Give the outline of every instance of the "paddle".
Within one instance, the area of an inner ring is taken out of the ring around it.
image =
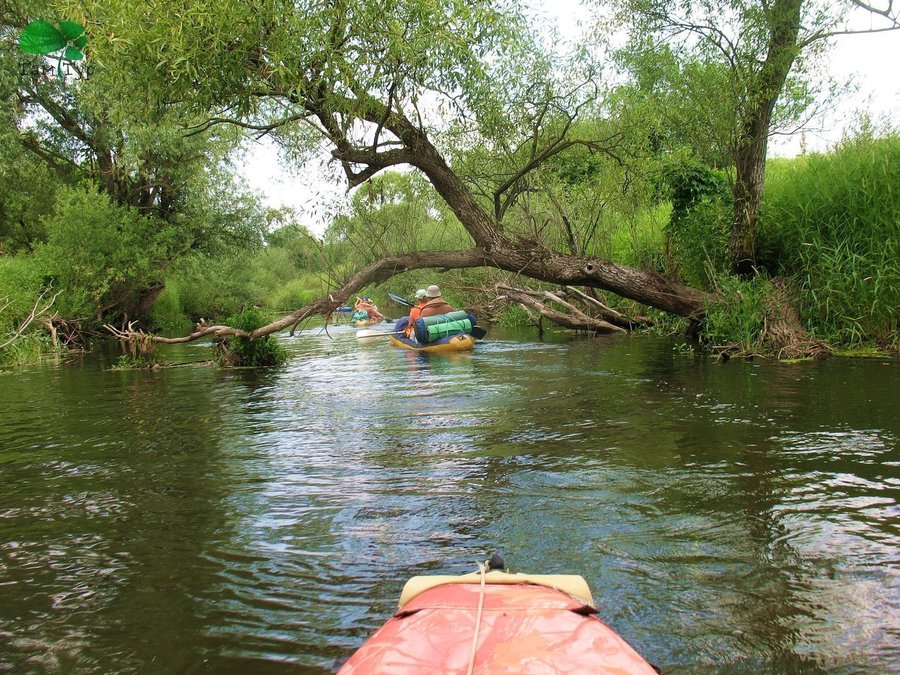
[[[361,329],[363,330],[357,330],[355,334],[357,339],[364,339],[368,338],[396,335],[402,335],[404,331],[389,332],[385,332],[374,330]]]
[[[385,332],[363,329],[357,331],[356,334],[357,339],[363,339],[395,335],[403,335],[405,331]],[[470,329],[469,334],[476,339],[483,339],[486,335],[487,331],[479,326],[474,326]]]
[[[390,299],[396,303],[409,307],[413,307],[413,304],[402,297],[389,292],[387,294]]]

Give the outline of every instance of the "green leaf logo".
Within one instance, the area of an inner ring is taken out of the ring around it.
[[[64,55],[60,57],[72,61],[82,60],[84,56],[83,50],[87,42],[84,27],[76,22],[66,21],[61,21],[57,27],[50,23],[42,20],[36,20],[29,24],[21,33],[19,43],[21,51],[32,54],[48,54],[65,49]]]

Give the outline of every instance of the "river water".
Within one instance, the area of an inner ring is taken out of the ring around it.
[[[582,574],[591,586],[602,618],[664,672],[883,672],[900,670],[900,365],[895,361],[837,359],[814,363],[715,362],[684,353],[669,339],[618,337],[551,342],[495,332],[471,354],[427,357],[392,348],[380,338],[359,345],[350,327],[336,327],[328,335],[315,328],[283,340],[293,357],[282,369],[223,371],[201,365],[209,346],[194,344],[168,350],[169,360],[198,363],[154,372],[108,370],[116,355],[96,352],[67,363],[0,375],[0,672],[328,673],[391,615],[404,580],[415,574],[468,572],[497,549],[515,571]]]

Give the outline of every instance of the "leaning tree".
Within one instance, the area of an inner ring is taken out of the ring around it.
[[[389,167],[410,166],[425,176],[468,233],[473,246],[456,251],[411,251],[377,260],[317,301],[252,332],[254,338],[282,330],[316,313],[328,313],[361,287],[419,267],[454,269],[488,266],[559,285],[598,288],[674,314],[692,318],[701,317],[708,294],[654,273],[557,248],[508,228],[509,208],[533,187],[532,176],[544,163],[577,147],[615,156],[620,142],[615,135],[587,135],[577,120],[599,97],[596,73],[569,63],[566,73],[536,48],[515,9],[496,2],[406,0],[379,2],[261,0],[256,2],[198,0],[172,8],[169,3],[89,2],[71,3],[67,10],[88,27],[88,54],[97,78],[115,99],[115,112],[132,116],[153,115],[168,104],[189,105],[197,117],[194,133],[226,123],[276,137],[298,151],[326,146],[353,189]],[[506,159],[505,170],[477,181],[449,161],[456,151],[478,145],[494,149]],[[247,334],[227,326],[202,326],[190,336],[159,341],[186,341],[209,335]]]

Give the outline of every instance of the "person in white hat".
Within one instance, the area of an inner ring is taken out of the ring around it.
[[[419,315],[421,318],[449,313],[455,309],[451,306],[442,298],[440,288],[436,285],[430,285],[426,290],[427,301]]]
[[[409,320],[404,330],[407,338],[413,337],[414,329],[414,323],[419,318],[422,309],[428,301],[426,289],[418,289],[415,294],[415,303],[410,309],[409,316]]]

